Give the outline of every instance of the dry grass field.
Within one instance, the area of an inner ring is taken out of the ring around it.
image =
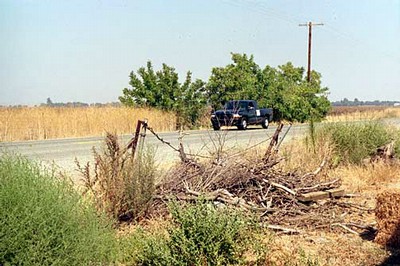
[[[176,117],[172,112],[166,112],[153,109],[135,108],[113,107],[41,107],[23,107],[21,108],[0,108],[0,141],[9,141],[36,140],[73,137],[96,136],[104,135],[105,132],[115,132],[119,134],[125,134],[133,132],[135,128],[137,120],[147,118],[151,127],[158,131],[169,131],[175,129]],[[325,121],[332,122],[363,120],[372,120],[384,118],[400,117],[400,108],[393,107],[371,106],[360,106],[356,107],[334,107],[328,115]],[[209,120],[209,110],[206,111],[198,123],[203,127],[207,127]]]
[[[334,106],[326,118],[326,122],[342,122],[347,121],[370,120],[374,120],[378,119],[387,118],[400,117],[400,107],[374,106]]]
[[[115,132],[119,134],[126,134],[134,131],[138,119],[148,119],[149,125],[157,131],[168,131],[175,130],[176,118],[173,113],[150,109],[137,108],[109,107],[70,108],[66,107],[26,107],[22,108],[0,108],[0,141],[38,140],[47,139],[72,137],[95,136],[104,135],[105,132]]]

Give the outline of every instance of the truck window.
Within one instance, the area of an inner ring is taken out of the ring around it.
[[[229,110],[246,109],[248,105],[249,104],[245,101],[230,101],[225,104],[224,108]]]

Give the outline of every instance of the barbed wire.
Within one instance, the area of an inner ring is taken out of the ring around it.
[[[174,146],[168,141],[164,140],[159,134],[155,132],[153,128],[148,126],[148,123],[143,126],[152,133],[159,141],[168,146],[175,151],[179,153],[183,152],[181,149]],[[272,136],[269,136],[268,138],[252,145],[247,147],[243,150],[233,154],[230,155],[226,158],[232,158],[236,156],[240,155],[252,149],[257,147],[266,142],[270,141],[272,138]],[[209,156],[198,154],[189,153],[185,153],[186,155],[195,158],[212,159],[215,157],[213,156]],[[291,123],[290,125],[283,137],[280,141],[281,144],[282,142],[291,128]]]

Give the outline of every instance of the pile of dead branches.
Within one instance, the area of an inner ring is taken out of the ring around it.
[[[290,227],[289,233],[298,232],[298,229],[311,228],[340,227],[352,233],[358,233],[349,228],[345,218],[352,212],[373,211],[366,208],[338,199],[344,195],[344,190],[340,188],[341,179],[329,179],[321,174],[326,166],[327,160],[323,159],[321,164],[315,171],[307,173],[295,172],[284,172],[277,167],[282,160],[277,153],[280,143],[278,137],[284,124],[280,124],[277,129],[265,154],[262,158],[250,159],[240,154],[216,158],[200,162],[193,159],[185,153],[180,137],[180,147],[176,148],[158,136],[152,129],[148,128],[160,141],[168,145],[180,154],[181,163],[172,168],[162,182],[156,188],[150,213],[167,214],[166,203],[170,200],[186,201],[207,200],[219,206],[233,206],[257,213],[261,219],[271,226],[271,224],[279,225],[274,228],[285,228]]]
[[[213,163],[193,164],[183,163],[176,167],[168,174],[169,178],[157,187],[158,199],[173,199],[189,201],[199,199],[212,201],[217,204],[232,205],[248,210],[258,212],[267,222],[292,225],[299,225],[297,219],[289,219],[304,216],[315,215],[313,225],[322,225],[325,211],[329,203],[316,207],[313,203],[323,199],[330,200],[343,195],[343,190],[339,189],[341,183],[339,179],[330,180],[322,182],[318,174],[324,165],[325,160],[315,172],[304,174],[292,172],[286,173],[271,165],[271,161],[260,160],[252,162],[242,158],[232,158],[220,163]],[[272,165],[277,165],[276,160]],[[306,219],[310,222],[310,216]],[[320,210],[321,214],[316,215]],[[308,225],[308,222],[302,225]]]

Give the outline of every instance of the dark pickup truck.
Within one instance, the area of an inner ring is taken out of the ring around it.
[[[226,103],[223,110],[218,110],[214,112],[211,116],[211,120],[212,124],[214,130],[219,130],[221,126],[237,126],[238,129],[245,130],[248,125],[262,125],[263,128],[268,128],[269,124],[272,120],[273,116],[273,112],[271,108],[258,109],[257,102],[253,100],[233,100]]]

